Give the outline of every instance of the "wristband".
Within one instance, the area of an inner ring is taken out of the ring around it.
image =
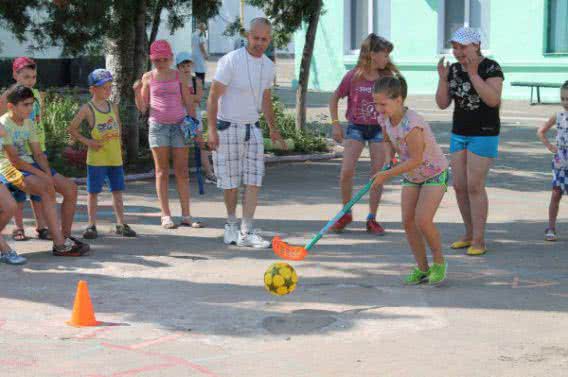
[[[338,119],[337,119],[335,119],[331,121],[332,126],[333,125],[338,124],[339,126],[340,122]]]

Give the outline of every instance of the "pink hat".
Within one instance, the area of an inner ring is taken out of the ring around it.
[[[13,62],[13,72],[16,73],[22,69],[28,67],[34,67],[34,69],[36,65],[35,61],[30,58],[26,57],[17,57]]]
[[[170,44],[165,40],[156,40],[151,44],[150,49],[150,59],[152,60],[164,58],[173,58],[173,53]]]

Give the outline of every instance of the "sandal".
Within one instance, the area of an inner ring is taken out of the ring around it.
[[[39,229],[36,229],[37,237],[38,239],[45,240],[52,240],[52,238],[47,228],[43,228]]]
[[[177,227],[170,216],[163,216],[161,219],[161,226],[166,229],[174,229]]]
[[[199,221],[193,220],[191,216],[186,216],[188,217],[183,217],[181,223],[178,225],[181,227],[201,228],[205,227],[203,223]]]
[[[12,235],[12,239],[15,241],[26,241],[30,239],[30,238],[25,235],[25,232],[23,228],[17,228],[13,230]]]

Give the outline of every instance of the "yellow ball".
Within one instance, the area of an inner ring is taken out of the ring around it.
[[[294,291],[298,281],[298,277],[293,267],[286,263],[278,262],[269,266],[264,275],[264,282],[266,290],[272,294],[280,296],[288,294]]]

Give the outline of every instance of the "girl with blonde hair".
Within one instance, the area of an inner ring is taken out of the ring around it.
[[[395,46],[390,42],[372,32],[362,43],[357,64],[353,69],[346,73],[337,89],[331,97],[329,103],[329,107],[333,128],[333,138],[339,143],[343,143],[344,153],[340,177],[341,194],[343,205],[351,201],[353,181],[356,164],[367,142],[368,143],[371,161],[371,176],[375,175],[384,164],[384,140],[379,120],[380,115],[376,111],[373,98],[373,83],[380,78],[398,73],[398,69],[390,60],[389,56]],[[384,235],[384,228],[375,220],[382,192],[382,186],[378,186],[370,192],[369,212],[366,223],[367,231],[373,234]],[[348,100],[346,115],[348,126],[344,135],[338,116],[338,101],[345,96]],[[337,221],[331,229],[336,232],[342,231],[354,219],[350,211]]]

